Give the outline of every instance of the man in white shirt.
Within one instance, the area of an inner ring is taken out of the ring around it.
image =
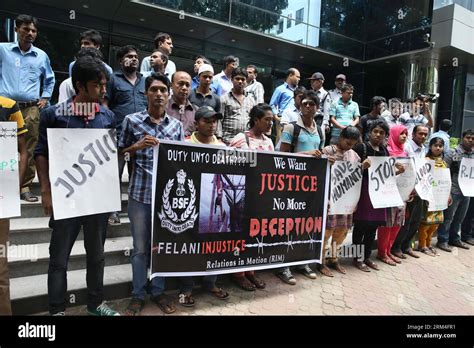
[[[343,74],[338,74],[336,77],[335,82],[335,86],[336,88],[329,91],[329,95],[331,99],[331,103],[337,103],[337,101],[341,98],[342,94],[342,87],[346,82],[346,76]]]
[[[247,72],[248,76],[247,81],[247,86],[245,89],[248,93],[254,97],[257,103],[264,103],[264,88],[262,84],[256,80],[257,74],[258,74],[256,65],[248,65],[247,68]]]
[[[424,100],[420,97],[415,98],[410,98],[407,102],[411,104],[410,110],[400,115],[399,120],[400,124],[405,125],[408,129],[409,140],[415,134],[412,132],[415,126],[419,125],[423,125],[432,128],[433,126],[433,122],[430,109],[431,107],[428,101]]]
[[[172,38],[169,34],[160,32],[156,36],[154,40],[155,48],[158,49],[169,58],[172,52],[173,46]],[[174,62],[169,59],[166,66],[165,74],[171,82],[172,75],[176,72],[176,66]],[[149,71],[153,71],[150,62],[150,57],[145,57],[142,62],[140,70],[142,74]]]
[[[413,129],[412,139],[408,140],[405,145],[405,149],[407,152],[409,157],[417,157],[421,159],[425,158],[426,151],[426,147],[424,144],[428,135],[429,130],[427,126],[421,125],[416,125]]]
[[[320,101],[320,111],[323,115],[322,127],[324,128],[326,133],[328,133],[330,124],[329,113],[330,106],[332,101],[328,91],[325,90],[323,86],[324,82],[324,75],[319,72],[315,72],[309,79],[311,84],[311,88],[315,91]]]
[[[447,153],[450,147],[450,136],[448,133],[450,130],[452,126],[452,121],[448,119],[443,119],[440,123],[439,127],[439,131],[438,131],[434,133],[429,137],[428,142],[432,139],[436,137],[443,139],[444,145],[443,153]]]

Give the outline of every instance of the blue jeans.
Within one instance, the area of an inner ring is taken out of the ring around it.
[[[193,277],[180,277],[180,293],[192,293],[192,292],[194,285],[194,281]],[[217,275],[212,275],[208,276],[204,276],[203,279],[202,283],[202,287],[209,291],[213,289],[215,285],[217,279]]]
[[[141,299],[145,299],[147,282],[147,270],[150,264],[151,240],[151,204],[147,204],[139,202],[129,197],[128,206],[128,213],[130,221],[133,241],[133,251],[131,258],[133,283],[132,297]],[[161,295],[165,289],[165,277],[154,277],[151,282],[151,295],[154,297]]]
[[[451,193],[453,203],[444,211],[444,222],[439,226],[438,231],[438,243],[455,242],[461,239],[459,232],[462,223],[466,215],[470,201],[470,197],[466,197],[461,194],[457,194]]]
[[[84,234],[84,246],[86,251],[87,265],[86,279],[88,292],[87,306],[91,311],[103,302],[104,250],[104,245],[108,223],[108,213],[58,220],[50,219],[49,226],[53,229],[50,243],[49,252],[50,256],[48,274],[48,288],[49,310],[51,314],[65,311],[66,305],[67,281],[67,271],[68,263],[72,248],[76,240],[82,225]]]

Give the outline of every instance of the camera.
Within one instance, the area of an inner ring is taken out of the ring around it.
[[[432,94],[426,93],[418,93],[417,98],[418,99],[424,102],[436,103],[438,96],[439,98],[439,93]]]

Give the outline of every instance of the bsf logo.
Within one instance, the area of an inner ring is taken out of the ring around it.
[[[168,229],[171,233],[179,234],[193,227],[198,216],[195,205],[196,199],[196,192],[193,181],[192,179],[188,179],[186,184],[186,177],[187,175],[182,169],[176,173],[176,185],[175,183],[175,179],[169,179],[166,185],[163,193],[161,210],[158,214],[161,221],[161,227]]]

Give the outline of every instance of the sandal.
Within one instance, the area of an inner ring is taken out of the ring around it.
[[[356,259],[354,259],[353,263],[355,267],[362,271],[366,272],[370,272],[370,270],[365,263]]]
[[[385,257],[380,256],[376,256],[378,257],[376,258],[387,264],[392,266],[396,266],[396,262],[393,260],[388,256],[383,256]]]
[[[424,247],[420,249],[419,250],[419,251],[429,256],[430,256],[434,257],[435,255],[428,247]]]
[[[176,308],[172,300],[169,296],[162,294],[161,295],[154,297],[151,298],[154,303],[166,314],[171,314],[175,312]]]
[[[264,289],[266,286],[265,282],[257,278],[256,278],[254,274],[246,274],[246,278],[252,283],[254,284],[257,289]]]
[[[215,289],[210,290],[210,293],[217,298],[223,300],[227,299],[230,297],[229,293],[224,290],[224,289],[215,287],[217,288],[213,288]]]
[[[256,290],[256,286],[248,279],[244,276],[233,276],[233,281],[243,289],[247,291],[254,291]]]
[[[372,260],[368,259],[364,260],[364,263],[369,267],[373,269],[378,271],[379,269],[379,268]]]
[[[115,213],[111,213],[108,219],[108,224],[112,226],[119,225],[121,224],[120,218],[117,212],[113,212]]]
[[[402,262],[399,258],[394,255],[390,254],[387,255],[392,259],[392,260],[398,264],[401,264]]]
[[[194,299],[191,293],[180,293],[178,296],[179,302],[182,306],[187,307],[192,307],[196,304],[195,303]]]
[[[397,252],[392,252],[391,254],[403,260],[403,259],[407,259],[406,255],[405,255],[400,251],[395,251]]]
[[[328,277],[334,277],[334,275],[326,265],[322,264],[318,264],[318,268],[319,272]]]
[[[126,316],[136,316],[140,314],[144,307],[144,300],[137,298],[132,298],[128,305],[126,310],[125,313]]]
[[[433,247],[429,247],[429,249],[433,254],[435,256],[439,256],[441,255],[437,252],[436,248]]]
[[[328,263],[328,267],[330,267],[334,269],[338,272],[342,274],[346,274],[346,270],[336,261],[337,262]]]

